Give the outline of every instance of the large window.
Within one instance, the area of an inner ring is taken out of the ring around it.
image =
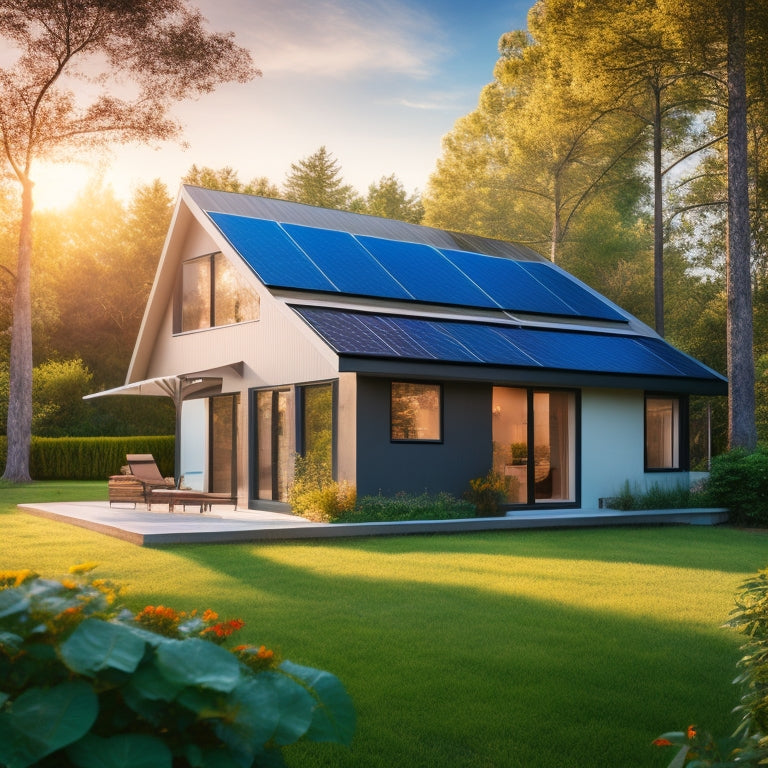
[[[576,443],[577,401],[576,392],[504,387],[494,387],[492,407],[493,417],[493,469],[505,479],[507,495],[506,501],[511,504],[576,503]]]
[[[431,384],[400,382],[391,382],[391,440],[396,441],[413,441],[440,442],[442,438],[441,398],[442,393],[440,384]]]
[[[174,325],[175,332],[184,332],[254,320],[259,318],[259,298],[244,282],[223,254],[215,253],[183,262],[181,272],[180,291]]]
[[[263,390],[255,393],[256,419],[257,489],[256,498],[263,500],[286,501],[292,469],[291,450],[292,397],[289,390]]]
[[[672,396],[647,396],[645,402],[645,469],[650,470],[676,470],[685,468],[687,461],[687,452],[684,448],[687,444],[687,401],[683,398]]]

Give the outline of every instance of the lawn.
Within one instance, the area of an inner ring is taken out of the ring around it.
[[[521,766],[543,768],[649,767],[665,765],[673,756],[649,744],[659,733],[694,723],[722,734],[733,726],[738,690],[732,684],[740,637],[722,627],[740,582],[768,564],[768,534],[727,528],[677,527],[528,531],[260,544],[174,546],[163,549],[144,549],[88,531],[29,516],[14,510],[19,501],[106,497],[104,484],[39,484],[18,488],[0,485],[0,569],[30,567],[45,575],[62,574],[72,563],[97,560],[98,574],[124,584],[124,601],[132,608],[161,603],[184,609],[212,607],[227,618],[240,617],[247,622],[237,641],[269,645],[285,658],[335,672],[353,696],[359,724],[351,749],[330,745],[299,745],[286,751],[291,768],[504,768]]]

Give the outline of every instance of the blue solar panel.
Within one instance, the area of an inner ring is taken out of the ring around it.
[[[627,322],[627,318],[616,310],[601,298],[593,294],[567,273],[561,270],[554,265],[543,262],[517,262],[520,266],[543,285],[548,288],[564,302],[573,309],[575,314],[581,317]]]
[[[236,250],[254,270],[266,286],[325,291],[336,291],[335,287],[326,277],[291,240],[277,222],[218,213],[209,213],[210,218]]]
[[[570,331],[555,331],[494,324],[382,315],[321,308],[293,307],[339,354],[361,355],[454,363],[481,363],[491,365],[596,373],[720,380],[719,376],[661,340],[653,337]]]
[[[312,261],[337,288],[342,293],[396,299],[414,299],[370,254],[352,235],[344,232],[290,224],[282,224],[283,228]]]
[[[522,268],[518,262],[509,259],[462,251],[440,249],[445,256],[498,303],[504,310],[533,313],[570,316],[578,315],[574,309],[559,299],[555,294]]]
[[[433,247],[426,245],[357,235],[356,238],[395,279],[418,301],[454,305],[499,309],[498,305],[469,280],[466,276]]]

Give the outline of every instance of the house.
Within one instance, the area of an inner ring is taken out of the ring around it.
[[[596,507],[600,498],[615,494],[625,483],[688,482],[688,398],[692,395],[725,395],[728,383],[721,375],[669,345],[644,324],[533,251],[507,242],[284,201],[182,186],[124,386],[115,391],[136,391],[162,376],[188,387],[188,397],[177,393],[181,411],[179,471],[188,487],[212,491],[236,491],[240,507],[284,509],[295,454],[313,453],[332,464],[334,476],[355,485],[359,495],[446,491],[461,496],[471,480],[494,469],[506,478],[509,507]]]

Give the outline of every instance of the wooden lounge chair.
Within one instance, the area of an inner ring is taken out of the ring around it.
[[[165,478],[161,473],[152,455],[150,454],[128,454],[126,458],[131,474],[130,476],[136,480],[141,484],[143,492],[143,502],[148,503],[151,490],[162,489],[171,489],[175,488],[175,482],[173,478]]]

